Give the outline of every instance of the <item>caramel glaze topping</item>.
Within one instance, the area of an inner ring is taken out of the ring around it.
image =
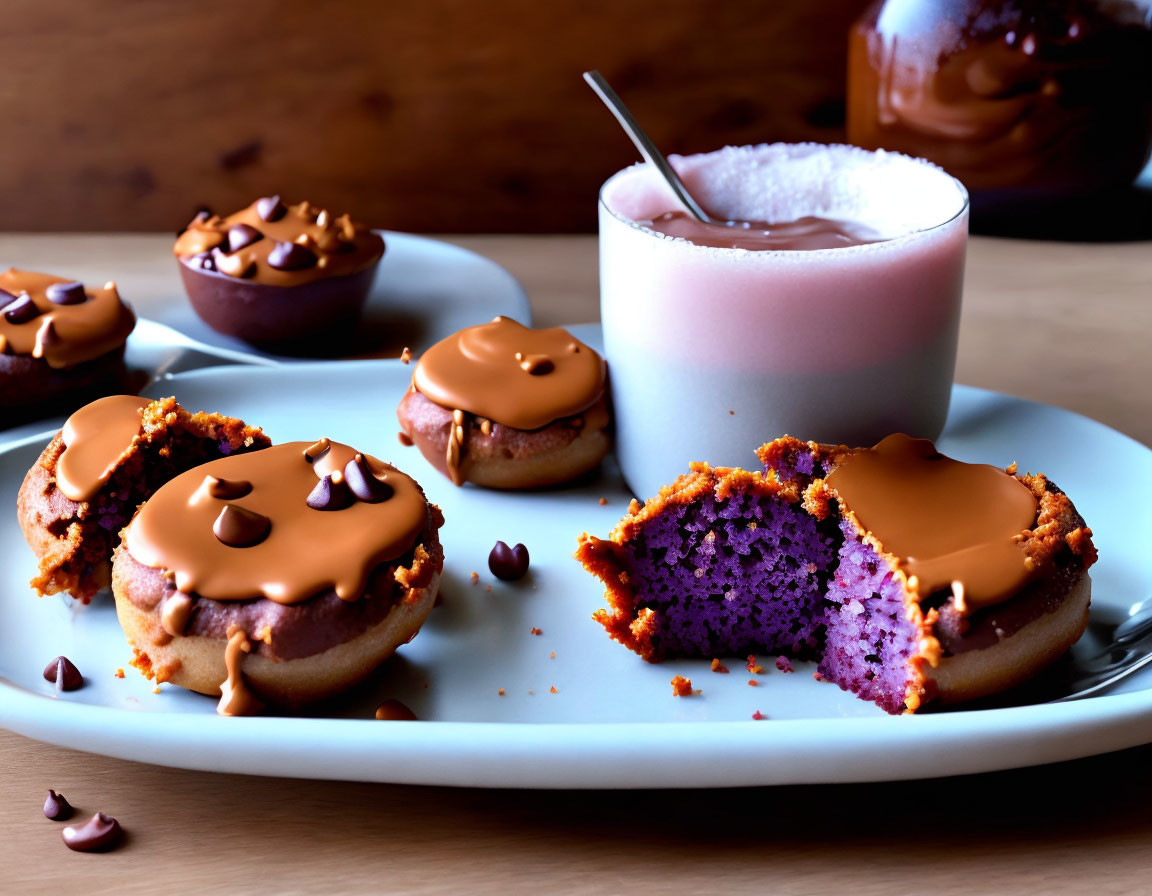
[[[291,286],[326,278],[356,273],[376,263],[385,251],[384,241],[379,235],[345,215],[336,216],[307,202],[286,206],[275,196],[261,199],[244,209],[226,217],[202,214],[192,221],[174,245],[174,253],[181,261],[200,269],[277,286]]]
[[[122,455],[130,448],[141,427],[141,412],[152,400],[135,396],[119,395],[98,399],[72,414],[63,425],[62,438],[65,448],[57,461],[56,484],[60,491],[73,502],[89,501],[107,482]]]
[[[429,510],[423,493],[413,480],[391,466],[333,441],[321,455],[309,459],[312,442],[287,443],[247,455],[235,455],[210,462],[172,479],[142,506],[125,533],[125,546],[139,563],[171,573],[177,591],[226,602],[265,598],[292,605],[331,588],[345,601],[362,597],[371,573],[385,562],[399,558],[410,550],[427,523]],[[374,480],[372,490],[361,488],[351,502],[339,509],[315,509],[307,502],[319,482],[338,473],[347,480],[351,468],[360,485],[365,475]],[[242,482],[252,487],[240,497],[218,497],[220,482]]]
[[[489,323],[464,329],[432,346],[422,356],[413,373],[412,386],[441,407],[456,409],[520,430],[537,430],[556,420],[580,413],[600,399],[606,383],[606,365],[599,355],[562,328],[532,329],[501,315]]]
[[[71,367],[100,357],[121,347],[134,328],[136,319],[132,310],[120,300],[115,284],[110,281],[101,288],[90,288],[61,277],[10,268],[0,274],[0,353],[27,355],[44,360],[51,367],[57,369]]]
[[[263,704],[252,692],[242,672],[243,657],[251,651],[251,644],[242,628],[233,624],[227,630],[228,642],[225,652],[225,661],[228,677],[220,684],[221,696],[217,706],[217,713],[224,716],[254,715],[263,708]]]
[[[1017,593],[1031,575],[1030,564],[1019,544],[1022,534],[1035,524],[1038,503],[1030,490],[1014,477],[993,466],[958,462],[939,453],[931,441],[893,434],[873,448],[852,452],[839,462],[827,479],[858,524],[895,557],[908,577],[909,586],[921,598],[948,588],[968,610],[999,603]]]

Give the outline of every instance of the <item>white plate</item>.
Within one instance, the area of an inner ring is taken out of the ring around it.
[[[532,320],[528,298],[518,281],[500,265],[471,251],[450,244],[405,233],[381,231],[387,245],[360,323],[343,356],[369,356],[385,352],[398,356],[406,345],[415,353],[465,327],[483,323],[498,315],[507,315],[529,326]],[[181,293],[181,301],[167,302],[152,317],[207,345],[279,361],[298,361],[302,355],[287,355],[261,350],[233,337],[217,333],[200,320]]]
[[[153,394],[174,394],[190,408],[220,410],[262,425],[276,441],[331,436],[395,461],[419,480],[446,515],[444,601],[414,641],[329,717],[220,718],[212,700],[165,685],[160,695],[133,670],[109,600],[78,608],[61,598],[36,600],[25,585],[35,566],[9,509],[0,519],[0,725],[42,740],[133,760],[224,772],[447,785],[531,787],[686,787],[884,780],[978,772],[1068,759],[1152,741],[1152,671],[1123,685],[1114,695],[1065,704],[892,717],[810,676],[811,666],[785,676],[766,663],[760,687],[751,688],[741,659],[729,659],[730,675],[710,673],[707,661],[676,661],[652,666],[609,640],[589,616],[602,602],[602,588],[570,558],[580,531],[608,532],[630,500],[611,464],[597,482],[565,490],[520,494],[453,488],[418,455],[397,443],[394,411],[411,371],[394,360],[254,368],[217,368],[183,374],[154,386]],[[1152,590],[1146,547],[1152,540],[1152,513],[1137,499],[1152,490],[1152,452],[1120,434],[1075,414],[966,387],[956,387],[943,449],[964,459],[1043,470],[1070,493],[1096,532],[1102,558],[1094,571],[1096,606],[1116,612]],[[532,572],[522,583],[500,583],[487,572],[485,557],[496,539],[529,546]],[[0,452],[0,507],[13,508],[18,484],[45,441],[38,438]],[[39,672],[58,653],[72,657],[88,680],[83,690],[57,696]],[[387,697],[403,700],[423,722],[386,724],[370,718],[376,703]],[[674,699],[669,683],[675,673],[690,676],[700,696]]]

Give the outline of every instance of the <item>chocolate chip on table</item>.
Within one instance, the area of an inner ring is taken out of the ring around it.
[[[115,845],[122,837],[122,830],[117,820],[102,812],[98,812],[83,825],[67,826],[61,832],[63,841],[68,848],[75,851],[88,852],[105,850]]]
[[[318,259],[315,253],[306,247],[297,243],[285,242],[278,242],[268,255],[268,264],[277,270],[292,271],[305,269],[313,266],[317,263]]]
[[[78,689],[83,685],[83,677],[76,666],[64,656],[58,656],[47,665],[43,672],[44,680],[55,683],[57,691],[70,691]]]
[[[278,220],[284,216],[287,210],[281,200],[279,195],[269,197],[265,197],[258,200],[256,204],[256,210],[261,219],[268,222],[273,222]]]
[[[46,295],[49,301],[57,305],[73,305],[80,304],[86,301],[87,297],[82,283],[73,281],[64,283],[54,283],[47,286]]]
[[[37,307],[28,295],[21,295],[5,307],[4,316],[12,324],[23,324],[35,319],[40,313]]]
[[[74,814],[74,810],[65,797],[50,789],[43,806],[43,813],[45,817],[51,820],[58,821],[66,820]]]
[[[234,504],[228,504],[222,510],[213,525],[213,532],[219,541],[228,546],[238,548],[251,547],[263,541],[271,529],[271,520],[265,516]]]
[[[504,541],[497,541],[489,555],[488,561],[489,569],[497,578],[507,581],[518,580],[525,575],[529,567],[529,554],[527,548],[519,543],[510,548]]]
[[[316,485],[306,500],[307,506],[315,510],[324,511],[334,511],[344,509],[353,503],[354,497],[343,474],[339,471],[335,471],[329,475],[324,476]]]
[[[344,477],[353,494],[360,500],[366,503],[380,503],[392,497],[394,490],[391,485],[377,478],[370,468],[364,456],[358,453],[344,468]]]
[[[230,228],[227,235],[228,252],[236,252],[262,239],[264,235],[254,227],[243,223],[237,223]]]

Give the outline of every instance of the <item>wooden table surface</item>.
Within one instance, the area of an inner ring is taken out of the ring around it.
[[[430,893],[737,893],[808,894],[1128,893],[1148,891],[1152,871],[1152,746],[1046,767],[958,778],[884,784],[625,793],[492,791],[270,779],[174,770],[88,755],[0,733],[0,892],[98,893],[154,891],[214,893],[379,892]],[[971,241],[957,380],[1073,409],[1096,418],[1150,445],[1152,439],[1152,244],[1060,244],[975,238]],[[451,240],[498,260],[519,277],[531,297],[538,325],[597,319],[596,243],[593,237],[464,237]],[[62,259],[77,277],[116,263],[122,285],[160,283],[171,277],[167,236],[7,236],[0,236],[0,257],[34,269]],[[58,825],[42,818],[40,806],[48,787],[63,791],[76,806],[115,815],[130,832],[123,848],[101,856],[70,853],[60,842]],[[129,294],[145,316],[153,299],[145,290]]]

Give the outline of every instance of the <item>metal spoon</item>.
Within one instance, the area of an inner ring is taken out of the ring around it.
[[[619,97],[599,72],[593,69],[582,76],[614,115],[646,161],[655,167],[664,178],[677,198],[687,211],[702,223],[729,227],[731,223],[710,217],[688,192],[684,184],[666,159],[636,121]]]
[[[1076,678],[1073,683],[1074,692],[1049,702],[1055,703],[1066,702],[1092,696],[1106,690],[1116,683],[1152,663],[1152,597],[1134,604],[1129,610],[1128,618],[1115,629],[1106,647],[1085,658],[1075,657]]]

